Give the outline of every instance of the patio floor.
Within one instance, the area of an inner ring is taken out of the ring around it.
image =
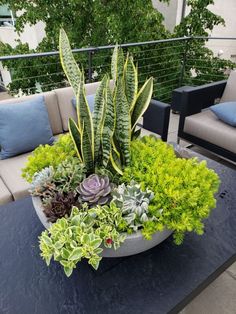
[[[235,314],[236,312],[236,263],[235,263],[230,267],[222,274],[210,285],[183,310],[179,314]],[[171,113],[170,123],[168,137],[168,142],[177,142],[177,134],[179,118],[179,115],[173,114]],[[205,150],[195,146],[190,148],[199,153],[217,161],[232,168],[236,170],[236,166],[222,159],[217,156],[212,154]],[[184,141],[180,141],[180,145],[186,146],[190,144]]]

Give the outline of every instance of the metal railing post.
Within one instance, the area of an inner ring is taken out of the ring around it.
[[[180,88],[183,84],[184,77],[186,64],[187,59],[187,55],[189,47],[189,43],[191,39],[192,38],[187,38],[185,42],[184,54],[183,57],[181,69],[179,82],[179,86]]]
[[[88,80],[90,84],[92,81],[92,71],[93,73],[92,68],[92,59],[93,51],[88,51]]]

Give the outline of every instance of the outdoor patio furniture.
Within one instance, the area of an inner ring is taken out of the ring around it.
[[[6,159],[0,161],[0,205],[15,200],[19,199],[28,195],[29,184],[21,177],[21,169],[24,167],[30,152]],[[74,95],[71,87],[65,87],[67,88],[56,89],[52,91],[44,93],[45,102],[48,110],[49,118],[54,137],[56,137],[64,133],[68,132],[68,120],[71,116],[76,121],[76,112],[70,101]],[[170,105],[154,100],[152,100],[148,109],[143,118],[142,124],[143,128],[154,133],[159,135],[165,141],[167,140],[167,136],[169,123],[170,109]],[[37,96],[38,95],[32,95],[20,98],[13,98],[8,100],[0,101],[0,107],[2,103],[14,103],[18,102],[20,107],[21,102]],[[94,94],[97,88],[99,83],[97,82],[85,85],[87,95]]]
[[[202,147],[214,153],[230,160],[236,163],[236,128],[229,125],[219,120],[213,112],[208,108],[211,106],[217,101],[223,102],[236,101],[236,71],[232,71],[228,80],[229,81],[222,81],[201,86],[186,89],[182,92],[180,114],[180,119],[178,133],[178,137],[191,143]]]
[[[214,161],[207,159],[208,166],[213,169],[220,175],[221,185],[217,198],[217,206],[206,223],[205,233],[200,237],[193,233],[186,235],[184,242],[181,246],[174,245],[171,237],[161,244],[144,253],[124,258],[110,259],[103,260],[98,271],[94,271],[87,263],[82,263],[70,278],[66,277],[61,266],[53,262],[48,268],[39,256],[38,237],[42,231],[43,227],[36,214],[31,201],[29,197],[0,207],[0,218],[1,222],[0,235],[0,272],[1,276],[0,285],[0,313],[33,313],[37,314],[48,313],[54,314],[63,313],[124,313],[137,314],[141,313],[150,314],[178,313],[184,307],[236,260],[236,196],[235,192],[236,172]]]

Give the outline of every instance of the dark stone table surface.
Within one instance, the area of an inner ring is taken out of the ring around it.
[[[60,265],[53,262],[48,268],[39,256],[38,238],[43,228],[34,211],[30,197],[25,199],[0,207],[0,314],[101,314],[140,314],[177,313],[221,273],[236,260],[236,171],[225,167],[213,161],[208,162],[209,167],[214,168],[220,176],[222,183],[217,198],[217,207],[206,222],[205,234],[201,237],[192,233],[187,235],[182,246],[177,246],[173,244],[171,237],[158,246],[141,254],[125,258],[103,260],[98,271],[95,271],[83,261],[70,278],[65,276]]]

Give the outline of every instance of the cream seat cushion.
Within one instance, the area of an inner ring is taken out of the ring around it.
[[[228,79],[227,82],[226,86],[221,99],[220,101],[221,103],[225,102],[236,101],[236,71],[234,70],[232,70]]]
[[[49,117],[49,121],[52,129],[53,135],[58,134],[63,132],[62,123],[61,119],[56,95],[54,91],[50,91],[52,92],[47,92],[43,93],[44,98],[46,107],[47,107]],[[13,98],[2,101],[2,103],[6,104],[7,103],[19,103],[38,96],[43,94],[34,94],[36,95],[32,95],[18,98]],[[1,106],[1,102],[0,100],[0,104]]]
[[[223,148],[236,154],[236,128],[233,127],[219,120],[214,113],[209,110],[206,110],[196,114],[186,117],[185,121],[184,132],[192,135]]]
[[[0,179],[0,205],[3,205],[7,203],[12,201],[13,200],[12,196],[10,192],[6,186],[1,178]]]
[[[8,189],[12,195],[13,199],[16,200],[29,195],[28,188],[29,190],[29,185],[21,176],[22,169],[27,161],[27,156],[28,158],[29,153],[25,154],[23,154],[15,157],[6,159],[4,160],[0,160],[0,176]]]
[[[63,128],[64,131],[68,131],[68,122],[69,118],[73,118],[76,122],[77,115],[76,117],[76,112],[73,106],[72,105],[71,101],[74,96],[74,93],[72,87],[68,87],[64,88],[56,89],[55,92],[57,96],[57,99],[61,115]],[[96,94],[95,93],[98,86],[99,86],[100,82],[97,82],[93,83],[85,84],[86,95]]]

